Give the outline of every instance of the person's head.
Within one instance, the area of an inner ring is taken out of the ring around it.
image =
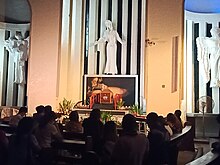
[[[16,32],[15,37],[15,39],[20,40],[22,39],[22,35],[21,32]]]
[[[91,119],[100,120],[101,116],[101,114],[100,109],[93,109],[90,114],[90,117]]]
[[[164,117],[162,116],[158,116],[158,122],[162,125],[167,125],[167,123]]]
[[[49,123],[51,123],[55,122],[56,117],[56,113],[53,111],[46,113],[43,118],[39,125],[40,127],[44,127],[45,126]]]
[[[146,117],[146,124],[148,124],[149,128],[152,128],[157,125],[158,121],[158,117],[157,113],[153,112],[150,112]]]
[[[20,116],[25,116],[28,110],[27,111],[27,107],[20,107],[18,114],[22,115]]]
[[[210,32],[213,38],[214,37],[219,38],[220,36],[219,37],[220,32],[220,28],[216,27],[212,27],[212,30],[211,28]]]
[[[114,121],[109,121],[105,123],[104,128],[104,135],[103,133],[104,140],[108,141],[112,141],[115,142],[117,139],[117,134],[116,125]]]
[[[176,123],[177,119],[175,115],[172,113],[168,113],[167,116],[167,121],[171,123]]]
[[[137,132],[137,128],[138,128],[136,121],[136,118],[131,114],[126,114],[123,118],[122,123],[122,127],[124,132],[132,132],[130,133],[134,132]]]
[[[180,118],[182,113],[181,112],[180,110],[175,110],[174,115],[175,113],[176,117]]]
[[[39,113],[44,113],[44,108],[46,108],[42,105],[40,105],[36,107],[36,112]]]
[[[47,104],[44,108],[45,114],[52,112],[52,106],[48,105]]]
[[[106,28],[110,30],[113,30],[113,26],[111,21],[110,20],[106,20],[105,23]]]
[[[71,111],[71,114],[70,112],[69,117],[70,121],[73,121],[78,122],[79,120],[79,116],[77,111]]]
[[[34,125],[34,121],[32,117],[25,117],[21,119],[18,124],[17,129],[17,135],[20,136],[26,135],[32,133]]]

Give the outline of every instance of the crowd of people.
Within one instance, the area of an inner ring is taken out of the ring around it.
[[[1,163],[0,164],[11,165],[19,164],[20,165],[49,164],[55,155],[53,150],[51,144],[53,140],[62,140],[62,135],[56,121],[56,113],[53,111],[51,106],[43,106],[41,105],[36,107],[37,114],[36,112],[32,117],[26,117],[27,109],[26,107],[21,107],[18,113],[9,119],[8,124],[12,127],[16,128],[16,132],[9,137],[7,137],[2,130],[1,133],[0,148],[0,152],[4,152],[4,159],[0,159]],[[0,157],[2,156],[0,153]]]
[[[97,162],[94,164],[107,165],[148,165],[171,164],[170,159],[168,142],[173,134],[182,132],[183,125],[180,117],[181,113],[179,110],[174,113],[170,113],[165,117],[159,116],[154,112],[149,113],[146,117],[146,122],[149,128],[148,134],[140,133],[138,130],[138,125],[135,117],[131,114],[126,114],[123,118],[121,126],[122,130],[119,134],[117,130],[118,127],[114,121],[107,121],[104,125],[101,119],[101,113],[99,109],[93,109],[91,112],[89,117],[80,122],[78,112],[73,110],[69,115],[69,120],[62,129],[63,129],[67,132],[72,132],[81,133],[87,136],[91,136],[93,143],[93,150],[97,157]],[[21,107],[17,115],[11,117],[9,124],[14,127],[16,127],[16,132],[8,138],[5,135],[3,131],[0,131],[0,164],[11,165],[20,164],[24,165],[51,164],[56,155],[56,152],[51,145],[53,141],[62,141],[63,136],[61,128],[56,121],[57,114],[53,111],[51,106],[45,106],[41,105],[36,107],[36,113],[31,117],[25,117],[25,113],[27,113],[27,108]]]

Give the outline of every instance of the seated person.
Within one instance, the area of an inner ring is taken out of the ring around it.
[[[183,128],[182,124],[178,119],[173,113],[168,113],[167,116],[167,122],[171,128],[174,134],[177,133],[181,133]]]
[[[44,108],[44,113],[45,115],[50,114],[53,110],[52,111],[52,106],[50,105],[46,105]]]
[[[39,124],[38,129],[36,131],[36,136],[39,143],[42,148],[42,149],[47,148],[51,148],[51,144],[53,140],[62,140],[62,136],[56,122],[55,123],[56,116],[55,112],[51,111],[50,113],[47,113]]]
[[[24,117],[26,116],[27,111],[27,107],[20,107],[20,108],[17,114],[11,117],[9,121],[9,124],[12,126],[18,126],[19,121]]]
[[[181,110],[177,109],[178,110],[175,110],[174,114],[180,122],[182,125],[183,127],[183,123],[181,117],[182,113]]]
[[[15,165],[19,164],[24,165],[31,165],[36,164],[36,157],[40,151],[41,149],[37,141],[35,136],[33,134],[34,125],[34,121],[33,118],[29,117],[24,117],[19,121],[16,133],[15,135],[12,135],[11,139],[10,137],[9,148],[9,155],[8,165]]]
[[[72,132],[81,133],[83,130],[82,125],[79,121],[79,116],[77,111],[72,111],[69,115],[69,117],[70,121],[66,123],[65,128],[66,131],[68,132]]]
[[[36,107],[36,112],[38,112],[33,114],[33,118],[38,124],[40,121],[40,119],[41,121],[44,115],[44,111],[45,107],[42,105],[40,105]]]
[[[169,140],[170,138],[173,134],[173,132],[171,128],[164,117],[163,116],[159,116],[158,119],[158,120],[162,127],[163,125],[168,132],[170,137],[169,136]]]
[[[169,160],[168,149],[167,143],[170,139],[170,136],[164,125],[162,125],[157,113],[153,112],[152,112],[148,114],[146,118],[146,122],[150,130],[148,134],[148,137],[150,145],[149,155],[148,164],[151,165],[167,164]]]
[[[85,136],[92,136],[93,144],[93,148],[95,152],[100,153],[101,151],[101,142],[103,131],[103,122],[102,124],[100,117],[101,119],[101,114],[100,109],[93,109],[90,114],[89,118],[84,119],[82,126],[83,126]]]
[[[56,122],[55,123],[56,116],[55,112],[51,111],[48,111],[44,116],[39,125],[37,129],[35,134],[40,146],[42,149],[39,157],[40,161],[40,163],[44,165],[51,164],[54,159],[55,159],[56,153],[52,148],[52,145],[51,145],[53,141],[61,141],[63,138],[61,134],[58,126]]]
[[[8,153],[7,155],[8,151],[8,142],[9,144],[8,139],[6,136],[5,132],[1,130],[0,131],[0,164],[7,164],[7,159]]]
[[[102,164],[109,165],[111,164],[110,159],[111,161],[111,157],[116,141],[117,143],[118,137],[117,132],[116,125],[114,121],[110,121],[106,122],[104,126],[103,139],[102,151],[101,156]]]
[[[123,133],[122,137],[121,135],[115,145],[112,155],[112,160],[111,164],[116,165],[141,165],[144,163],[148,156],[149,147],[149,143],[148,139],[145,134],[138,133],[137,131],[138,127],[136,122],[136,118],[132,115],[130,114],[126,114],[123,118],[122,123]]]

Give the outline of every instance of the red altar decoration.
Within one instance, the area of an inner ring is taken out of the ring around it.
[[[99,93],[95,93],[91,95],[89,99],[90,99],[90,106],[89,106],[92,110],[92,108],[95,103],[98,104],[114,104],[114,108],[116,111],[117,107],[117,103],[121,98],[122,100],[122,95],[120,94],[115,94],[113,97],[113,93],[110,90],[106,89],[104,90]]]

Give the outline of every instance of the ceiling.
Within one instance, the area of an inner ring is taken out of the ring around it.
[[[29,23],[31,19],[31,11],[28,2],[28,0],[0,0],[0,20],[1,22],[16,23]],[[220,0],[185,0],[185,9],[189,11],[201,13],[220,13]]]
[[[29,8],[28,0],[0,0],[0,22],[15,23],[29,23],[31,19],[31,15],[30,6]]]
[[[185,9],[192,12],[203,13],[220,13],[220,0],[185,0]]]

